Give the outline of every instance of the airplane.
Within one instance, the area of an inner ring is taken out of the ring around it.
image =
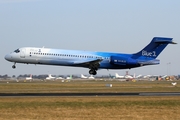
[[[121,76],[117,73],[115,73],[115,78],[117,79],[121,79],[125,78],[126,79],[131,79],[136,78],[131,76],[132,75],[126,74],[125,76]],[[134,74],[134,76],[135,76],[135,75]]]
[[[68,76],[67,75],[66,79],[72,79],[72,75]]]
[[[153,76],[154,75],[144,75],[143,78],[149,78]]]
[[[32,80],[32,75],[31,73],[30,77],[26,77],[26,80]]]
[[[130,75],[125,75],[125,78],[128,79],[132,79],[135,78]]]
[[[95,79],[95,78],[92,74],[89,78],[88,76],[88,79]]]
[[[19,48],[17,49],[13,52],[4,56],[7,61],[14,62],[14,64],[11,68],[16,68],[16,63],[35,64],[48,65],[67,66],[80,67],[89,68],[89,74],[91,75],[95,75],[97,74],[97,70],[104,69],[128,69],[149,65],[156,65],[160,63],[160,60],[156,59],[168,44],[178,44],[172,41],[173,38],[158,37],[154,37],[150,43],[144,48],[138,52],[137,53],[129,54],[121,53],[99,52],[85,51],[75,50],[53,49],[49,48],[25,47]]]
[[[50,74],[49,73],[47,78],[46,76],[46,80],[54,80],[56,78],[54,77]]]
[[[115,77],[116,79],[121,78],[125,78],[125,76],[121,76],[117,73],[115,73]]]
[[[162,77],[160,78],[165,79],[170,76],[167,75],[160,76]]]
[[[56,80],[60,80],[65,78],[58,76],[60,77],[55,78]]]
[[[87,79],[89,77],[87,77],[82,74],[81,75],[81,79]]]
[[[134,78],[142,78],[144,76],[140,74],[140,75],[135,76]]]
[[[109,76],[110,80],[111,78],[114,79],[115,79],[115,76],[112,76],[110,73]]]

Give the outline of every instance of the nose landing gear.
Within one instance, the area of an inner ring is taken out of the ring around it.
[[[16,68],[15,64],[16,64],[15,62],[14,65],[12,67],[14,70]]]

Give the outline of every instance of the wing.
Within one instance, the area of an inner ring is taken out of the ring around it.
[[[95,60],[90,59],[92,60],[80,61],[76,61],[75,60],[74,65],[78,65],[79,67],[79,65],[84,67],[88,67],[88,68],[97,70],[99,68],[100,64],[100,62],[104,59],[93,59]]]

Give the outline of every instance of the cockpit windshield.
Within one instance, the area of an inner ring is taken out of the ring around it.
[[[20,51],[21,50],[17,49],[13,52],[19,53]]]

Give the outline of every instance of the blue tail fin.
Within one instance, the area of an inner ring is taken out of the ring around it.
[[[172,39],[172,38],[156,37],[155,36],[152,40],[145,48],[138,52],[134,54],[133,53],[133,57],[143,56],[151,58],[154,58],[155,59],[164,49],[168,44],[177,44],[173,42]]]

